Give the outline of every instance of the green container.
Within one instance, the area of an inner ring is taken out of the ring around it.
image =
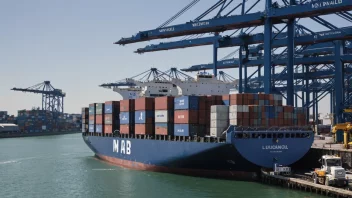
[[[335,137],[336,141],[336,143],[343,143],[344,141],[344,134],[343,130],[337,130],[336,133]]]

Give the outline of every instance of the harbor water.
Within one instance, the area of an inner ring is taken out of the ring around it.
[[[166,197],[170,198],[217,197],[237,197],[286,198],[310,198],[321,197],[314,194],[280,188],[252,182],[244,182],[209,179],[174,175],[170,174],[136,171],[120,168],[98,160],[93,155],[89,148],[85,145],[80,134],[71,134],[69,135],[0,139],[0,198],[17,197],[49,197],[53,198],[72,197],[82,197],[86,198],[105,197],[128,197],[139,198],[145,197],[162,198]]]

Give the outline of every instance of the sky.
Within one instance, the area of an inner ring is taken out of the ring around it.
[[[119,95],[111,90],[99,87],[101,83],[113,82],[139,74],[153,67],[165,71],[172,67],[183,68],[199,64],[212,62],[212,46],[206,46],[142,54],[133,53],[133,51],[144,46],[178,39],[152,41],[122,46],[112,44],[122,37],[129,37],[140,31],[148,30],[156,28],[188,4],[191,0],[166,1],[158,0],[139,1],[135,0],[106,0],[102,1],[88,0],[77,0],[73,1],[65,0],[58,1],[48,0],[13,0],[0,2],[0,22],[1,26],[0,37],[0,111],[4,110],[17,116],[17,110],[35,107],[41,107],[41,95],[29,93],[10,91],[12,87],[26,88],[47,80],[57,89],[62,89],[66,94],[64,102],[65,113],[80,113],[80,109],[90,103],[122,99]],[[181,24],[194,19],[210,7],[215,1],[202,1],[171,24]],[[305,24],[310,28],[317,31],[327,30],[320,25],[309,20]],[[219,59],[235,50],[232,48],[219,49]],[[321,110],[326,113],[330,110],[325,106],[329,104],[328,98],[319,105]],[[238,70],[232,69],[223,70],[234,77],[238,77]],[[349,24],[340,20],[334,20],[335,25],[347,26]],[[263,2],[250,12],[264,9]],[[249,0],[248,7],[253,1]],[[239,10],[234,14],[239,14]]]

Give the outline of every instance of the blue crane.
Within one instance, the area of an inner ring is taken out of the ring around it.
[[[283,7],[271,7],[272,5],[271,0],[267,1],[267,12],[260,12],[241,15],[226,16],[200,21],[193,21],[183,24],[164,27],[145,31],[141,31],[134,36],[126,38],[122,38],[113,44],[118,44],[122,45],[140,42],[173,37],[214,32],[220,32],[248,27],[265,25],[265,20],[270,19],[272,24],[286,23],[287,19],[301,18],[312,17],[321,15],[332,14],[338,12],[348,11],[352,10],[352,1],[346,0],[338,0],[330,4],[331,1],[323,0],[314,0],[307,3],[298,4],[293,0],[291,0],[291,5]],[[329,1],[329,5],[325,3]]]
[[[30,87],[26,88],[13,88],[10,90],[18,91],[27,92],[31,93],[42,94],[42,110],[45,110],[53,112],[64,113],[64,98],[66,95],[61,89],[57,89],[52,86],[50,82],[51,81],[45,81],[42,83],[40,83]]]
[[[264,33],[259,33],[251,35],[247,34],[243,34],[235,37],[224,36],[224,37],[219,36],[219,38],[215,37],[211,37],[199,38],[187,40],[176,41],[167,43],[160,43],[156,45],[152,44],[145,47],[137,49],[136,53],[152,52],[166,50],[183,48],[201,46],[208,45],[212,45],[215,39],[219,44],[219,48],[222,48],[238,46],[254,44],[260,44],[264,42]],[[336,40],[347,40],[352,39],[352,26],[347,27],[334,30],[324,31],[308,34],[295,35],[295,45],[308,45],[325,42]],[[273,36],[272,48],[277,48],[287,46],[287,32],[283,33],[280,33]],[[259,45],[262,50],[264,45]]]

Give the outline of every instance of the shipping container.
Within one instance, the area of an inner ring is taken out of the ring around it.
[[[173,110],[174,108],[174,97],[172,96],[166,96],[162,97],[156,97],[155,100],[155,110]]]
[[[97,124],[104,125],[104,115],[96,115],[95,118],[95,123]]]
[[[135,110],[135,106],[134,99],[127,99],[125,100],[121,100],[120,103],[120,112],[126,112],[133,111]]]
[[[177,110],[198,110],[199,106],[199,98],[196,96],[182,96],[174,99],[174,109]]]
[[[134,112],[120,112],[120,124],[134,124],[135,122],[134,117],[135,119],[135,115]]]
[[[211,128],[227,128],[229,125],[229,121],[227,120],[211,120]]]
[[[97,115],[104,114],[104,105],[106,104],[102,103],[96,103],[96,110],[95,108],[96,113],[95,114]]]
[[[174,110],[172,109],[170,110],[156,110],[155,113],[155,122],[161,123],[165,123],[168,122],[173,123],[174,121]]]
[[[197,124],[198,122],[198,111],[196,110],[176,110],[174,113],[174,123],[181,124]]]
[[[211,129],[210,127],[210,136],[213,137],[221,137],[224,131],[226,131],[226,128],[220,127],[216,128],[212,127]]]
[[[174,135],[174,124],[172,123],[155,123],[155,134],[158,135]]]
[[[117,115],[120,111],[120,102],[118,101],[106,101],[105,104],[104,110],[105,112],[103,113],[108,114],[112,114],[117,113]]]
[[[95,132],[95,125],[89,124],[89,132]]]
[[[230,113],[229,112],[229,107],[224,105],[212,105],[211,108],[211,113],[226,114]]]
[[[93,106],[89,106],[89,115],[95,115],[96,114],[96,110],[95,105]]]
[[[120,127],[120,133],[123,134],[128,134],[133,135],[134,133],[134,125],[130,124],[121,124]]]
[[[120,119],[117,113],[117,116],[115,116],[112,114],[105,114],[104,117],[104,124],[106,124],[119,125],[120,123]]]
[[[147,110],[149,111],[135,111],[135,123],[138,124],[146,124],[144,123],[152,124],[154,121],[155,114],[153,113],[156,113],[152,110]]]
[[[198,131],[198,125],[194,124],[174,124],[174,135],[177,136],[193,136],[197,135]]]
[[[90,115],[89,118],[89,124],[95,124],[96,120],[96,116],[94,115]]]
[[[153,135],[155,134],[154,130],[155,130],[154,124],[135,124],[135,134],[138,135]]]
[[[104,132],[105,134],[109,134],[113,133],[113,127],[114,126],[110,125],[105,124],[104,127]]]
[[[229,120],[229,114],[227,113],[211,113],[210,118],[212,120]],[[233,114],[235,113],[230,113]]]
[[[199,110],[198,113],[198,124],[203,125],[207,124],[205,123],[208,122],[210,121],[206,119],[208,118],[206,115],[206,110]]]
[[[141,97],[143,98],[139,98],[135,99],[135,111],[139,111],[154,110],[154,98],[153,98]]]
[[[103,129],[103,125],[98,125],[98,124],[94,127],[96,127],[96,132],[99,133],[103,133],[104,132]]]

